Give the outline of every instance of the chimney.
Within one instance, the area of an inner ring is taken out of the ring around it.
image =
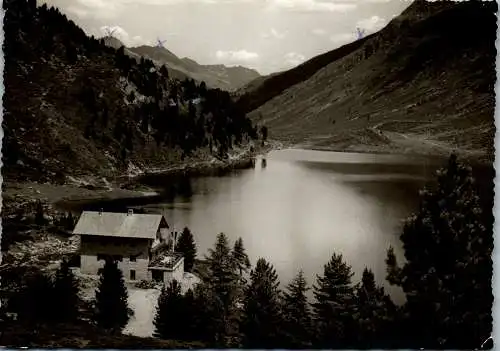
[[[176,241],[177,233],[178,232],[174,231],[171,236],[172,237],[172,241],[171,252],[173,253],[175,251]]]
[[[128,209],[127,217],[128,216],[134,215],[133,214],[133,209]]]

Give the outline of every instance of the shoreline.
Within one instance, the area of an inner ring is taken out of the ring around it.
[[[106,180],[104,185],[94,185],[89,182],[79,181],[70,176],[65,185],[31,182],[5,182],[2,193],[4,210],[15,204],[30,202],[38,200],[55,207],[62,203],[74,203],[108,201],[116,201],[128,199],[142,200],[153,199],[161,195],[158,185],[173,178],[180,177],[193,177],[211,175],[219,175],[236,170],[250,168],[257,157],[265,155],[272,151],[286,149],[302,149],[314,151],[388,155],[394,155],[439,158],[446,158],[450,155],[439,153],[428,153],[406,152],[396,149],[382,150],[371,147],[364,148],[360,145],[355,148],[347,148],[334,144],[325,146],[303,143],[294,143],[269,139],[264,146],[258,145],[252,152],[251,145],[247,145],[243,150],[232,150],[227,159],[223,160],[213,158],[209,160],[194,160],[176,164],[163,168],[141,170],[135,173],[117,177],[111,180]],[[459,158],[465,161],[487,165],[492,165],[491,157],[471,158],[466,154],[458,152]],[[98,183],[97,179],[93,180]]]
[[[79,180],[74,177],[67,177],[66,183],[61,185],[48,183],[29,182],[3,181],[3,187],[2,192],[4,213],[30,202],[40,201],[54,208],[55,212],[59,212],[55,208],[59,207],[58,203],[70,203],[104,201],[115,201],[123,199],[147,199],[157,197],[161,193],[142,182],[149,177],[174,177],[197,176],[248,168],[256,157],[264,155],[273,150],[283,149],[284,144],[270,139],[264,146],[259,145],[252,152],[249,145],[239,154],[230,154],[227,160],[219,160],[215,159],[199,161],[186,162],[160,169],[152,169],[141,171],[134,175],[121,176],[102,182],[95,178],[93,181]],[[102,185],[94,185],[100,183]]]
[[[130,175],[117,178],[117,180],[128,180],[124,182],[118,182],[118,187],[126,189],[140,187],[146,187],[150,191],[155,191],[146,184],[151,178],[174,177],[180,176],[187,177],[201,176],[213,174],[220,174],[234,170],[250,168],[256,157],[264,155],[274,150],[278,150],[282,149],[286,146],[281,142],[273,140],[268,140],[265,145],[256,147],[253,151],[247,149],[240,153],[235,155],[229,155],[228,159],[222,160],[214,158],[210,160],[187,162],[160,169],[150,169],[134,175]]]

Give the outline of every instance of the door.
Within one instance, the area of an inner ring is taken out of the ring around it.
[[[164,276],[163,271],[159,270],[152,270],[152,277],[153,281],[163,282],[163,278]]]

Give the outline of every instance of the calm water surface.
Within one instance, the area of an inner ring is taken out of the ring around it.
[[[203,255],[214,244],[217,233],[224,232],[230,239],[232,245],[238,237],[242,237],[253,265],[260,256],[273,263],[284,285],[302,268],[311,284],[334,252],[341,253],[356,273],[354,279],[358,280],[365,265],[373,270],[378,281],[384,284],[395,300],[401,301],[402,295],[399,290],[389,286],[385,281],[385,260],[387,248],[392,245],[402,260],[402,246],[399,240],[402,222],[418,205],[418,190],[442,161],[403,156],[339,153],[303,150],[283,150],[271,152],[263,159],[257,159],[255,168],[237,171],[223,176],[208,176],[193,178],[186,181],[184,195],[172,196],[170,200],[145,206],[148,211],[164,213],[169,224],[179,231],[186,226],[192,230],[198,247],[198,252]]]

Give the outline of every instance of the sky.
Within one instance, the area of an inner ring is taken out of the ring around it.
[[[291,68],[315,56],[356,40],[358,26],[366,35],[381,29],[394,17],[401,13],[412,2],[403,0],[43,0],[50,5],[57,7],[84,30],[87,34],[102,37],[109,29],[114,30],[113,35],[129,47],[144,45],[155,45],[159,37],[164,42],[164,46],[181,58],[188,57],[202,64],[224,64],[229,66],[240,65],[258,70],[262,75]]]

